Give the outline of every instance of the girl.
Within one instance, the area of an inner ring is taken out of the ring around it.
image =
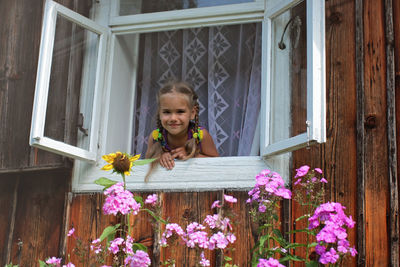
[[[218,155],[215,145],[208,131],[199,126],[199,119],[198,115],[199,109],[198,98],[194,90],[186,82],[170,82],[160,89],[157,96],[158,107],[157,122],[157,129],[152,132],[148,139],[148,147],[146,153],[146,158],[157,158],[161,166],[169,170],[175,166],[175,159],[185,160],[194,157],[217,157]],[[148,176],[154,167],[152,163]]]

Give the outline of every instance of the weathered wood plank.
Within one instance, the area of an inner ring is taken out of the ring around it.
[[[366,221],[365,223],[366,253],[366,266],[388,266],[390,253],[389,243],[387,239],[389,232],[387,221],[389,202],[388,191],[389,193],[388,176],[388,158],[387,123],[386,119],[387,105],[386,90],[385,33],[385,17],[383,1],[366,0],[364,3],[364,10],[363,14],[364,24],[364,82],[366,123],[365,136],[365,208]],[[368,123],[368,118],[372,118],[371,123]]]
[[[356,51],[355,49],[356,63],[356,75],[357,83],[356,87],[357,93],[357,168],[357,179],[358,183],[357,190],[357,205],[358,209],[357,214],[357,231],[358,237],[357,241],[358,257],[358,261],[357,259],[358,266],[365,266],[366,260],[366,249],[365,226],[366,217],[365,210],[365,134],[364,129],[365,107],[364,80],[364,41],[363,6],[364,0],[356,0],[355,15],[356,28],[355,39]]]
[[[11,249],[9,240],[10,234],[14,230],[15,215],[17,199],[15,199],[17,194],[18,182],[18,178],[14,175],[0,175],[0,207],[2,207],[0,211],[0,216],[3,220],[0,220],[0,264],[4,264],[8,262],[11,253]]]
[[[395,86],[395,69],[394,38],[393,11],[393,4],[392,0],[385,0],[384,4],[385,12],[385,25],[386,47],[386,75],[387,97],[387,115],[388,151],[388,178],[390,198],[389,201],[390,205],[389,228],[390,266],[397,266],[399,263],[399,219],[398,215],[399,211],[398,185],[397,174],[398,174],[397,167],[397,155],[396,132],[396,109]]]
[[[50,256],[57,256],[59,247],[59,240],[62,233],[61,227],[62,223],[64,203],[64,193],[70,186],[70,171],[67,172],[63,171],[52,171],[39,173],[19,174],[20,180],[17,196],[18,196],[14,230],[11,242],[11,261],[20,266],[29,266],[36,265],[39,259],[44,259]],[[7,179],[13,178],[5,175]],[[20,241],[21,246],[17,245]]]
[[[324,170],[327,180],[325,201],[331,201],[340,202],[347,207],[346,213],[355,217],[357,209],[357,201],[356,136],[356,94],[355,43],[352,37],[355,36],[355,22],[354,18],[355,6],[354,1],[344,0],[326,1],[326,72],[327,130],[327,140],[326,144],[312,146],[308,149],[304,149],[294,152],[292,164],[293,169],[292,178],[295,174],[294,169],[306,164],[313,168],[318,167]],[[304,214],[298,205],[292,204],[291,211],[293,220]],[[349,230],[349,239],[351,244],[356,244],[356,229]],[[292,228],[298,229],[307,227],[306,222],[298,222],[294,227],[292,222]],[[297,233],[294,241],[306,243],[305,237]],[[356,266],[354,258],[347,258],[345,266]],[[297,264],[294,266],[302,266]]]
[[[395,109],[396,123],[396,144],[398,149],[400,146],[400,106],[400,51],[400,1],[393,1],[393,11],[394,43],[394,47],[395,69],[395,103],[396,111]],[[400,170],[400,157],[397,149],[397,170]],[[399,194],[400,194],[399,190],[400,186],[398,181],[398,185],[397,189]],[[398,176],[396,179],[398,180]],[[400,252],[400,247],[399,250]]]

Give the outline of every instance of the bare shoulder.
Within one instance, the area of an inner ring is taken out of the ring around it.
[[[202,129],[203,133],[203,138],[201,142],[201,154],[208,157],[218,157],[219,155],[214,142],[211,136],[207,130],[206,129]]]

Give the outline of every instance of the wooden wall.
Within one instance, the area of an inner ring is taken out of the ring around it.
[[[345,266],[398,266],[399,259],[398,206],[398,195],[399,189],[397,172],[400,162],[397,152],[399,142],[400,127],[395,118],[400,116],[400,90],[400,1],[384,0],[326,0],[327,118],[327,143],[295,152],[292,166],[296,168],[304,164],[322,168],[328,180],[326,200],[341,202],[356,221],[356,228],[350,232],[350,242],[357,245],[358,257],[347,261]],[[4,19],[0,26],[0,192],[1,218],[7,218],[0,221],[0,265],[11,261],[22,266],[31,266],[48,256],[62,256],[71,252],[72,243],[64,239],[65,231],[73,224],[82,238],[95,238],[112,219],[101,214],[102,195],[98,194],[70,195],[70,168],[63,159],[29,147],[28,143],[43,7],[43,0],[2,0],[0,4],[0,17]],[[164,199],[163,212],[172,221],[184,223],[187,218],[200,219],[208,212],[211,202],[221,196],[222,192],[181,193],[167,192],[156,192]],[[245,204],[246,192],[233,192],[242,203],[236,206],[238,221],[237,232],[240,238],[233,256],[241,266],[248,266],[249,249],[254,241]],[[135,232],[137,240],[151,247],[156,235],[150,231],[147,217],[137,217]],[[193,255],[183,248],[179,247],[173,252],[179,260],[177,266],[193,266]],[[297,206],[291,206],[286,218],[289,225],[293,227],[291,220],[299,215]],[[62,2],[77,9],[84,1],[70,1]],[[214,263],[219,261],[219,255],[210,255]],[[161,250],[160,257],[168,256],[169,252]],[[52,170],[43,170],[49,166]]]

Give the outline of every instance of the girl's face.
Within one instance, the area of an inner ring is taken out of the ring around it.
[[[189,101],[188,97],[184,94],[173,92],[161,95],[158,103],[160,104],[159,115],[161,122],[162,126],[166,129],[168,133],[174,136],[186,136],[188,129],[189,121],[194,119],[195,115],[195,107],[189,108]]]

